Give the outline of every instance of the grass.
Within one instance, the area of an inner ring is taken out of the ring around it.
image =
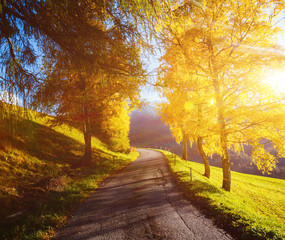
[[[136,159],[138,155],[138,151],[133,151],[129,154],[116,153],[109,150],[107,146],[95,138],[92,138],[93,164],[86,166],[82,161],[84,153],[84,139],[82,133],[75,129],[65,125],[64,126],[50,127],[49,123],[50,117],[41,117],[32,111],[28,111],[28,115],[13,118],[13,130],[8,128],[12,121],[6,116],[0,118],[0,232],[0,239],[47,239],[51,238],[55,230],[63,224],[68,217],[86,197],[90,195],[106,177],[125,166]]]
[[[188,197],[203,211],[215,220],[216,223],[232,232],[238,239],[285,239],[285,180],[259,176],[244,174],[232,171],[232,175],[231,192],[226,192],[221,188],[222,182],[222,168],[211,167],[211,178],[209,179],[203,176],[204,170],[204,165],[199,163],[184,161],[169,152],[160,150],[168,160],[171,171]],[[193,180],[190,183],[190,166],[193,170],[192,171]]]

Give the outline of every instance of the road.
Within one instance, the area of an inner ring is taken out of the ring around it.
[[[175,240],[208,239],[234,239],[224,231],[215,226],[213,222],[198,211],[177,189],[162,154],[158,152],[150,150],[139,150],[140,154],[138,159],[116,175],[110,178],[87,199],[77,211],[67,224],[55,235],[54,239],[97,239],[133,239],[137,240],[144,239],[171,239]]]

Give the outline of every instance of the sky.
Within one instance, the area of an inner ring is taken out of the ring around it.
[[[148,84],[146,86],[142,88],[142,93],[141,91],[142,98],[147,100],[148,101],[152,104],[156,102],[160,102],[162,99],[159,95],[158,91],[152,85]],[[150,73],[155,74],[156,72],[156,70],[159,66],[159,57],[162,55],[158,53],[156,56],[151,56],[147,58],[143,59],[145,60],[143,61],[147,63],[147,71]],[[155,76],[153,80],[154,82],[155,78]]]
[[[159,58],[163,55],[161,51],[161,50],[156,49],[155,51],[154,49],[155,54],[151,54],[146,51],[143,51],[141,55],[142,60],[145,66],[145,68],[150,77],[149,76],[148,82],[155,83],[156,79],[156,70],[159,66],[160,65]],[[159,93],[154,86],[150,84],[146,84],[146,86],[142,87],[141,88],[141,96],[142,100],[146,100],[148,102],[152,105],[154,105],[154,103],[162,101],[162,99],[159,94]],[[157,43],[154,38],[153,40],[152,38],[151,45],[155,47]]]

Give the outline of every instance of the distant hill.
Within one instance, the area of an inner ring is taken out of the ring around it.
[[[131,114],[130,135],[129,133],[130,141],[131,145],[137,147],[146,147],[155,148],[166,147],[173,152],[181,156],[182,152],[182,145],[177,144],[174,138],[171,133],[170,128],[163,123],[161,119],[155,112],[153,106],[149,106],[141,111],[133,111]],[[251,149],[250,147],[245,147],[245,153],[235,153],[230,151],[231,161],[231,169],[239,172],[257,175],[263,175],[257,168],[254,164],[251,164],[251,159],[250,155]],[[285,179],[285,159],[279,159],[279,162],[274,172],[269,176]],[[199,153],[197,148],[194,144],[190,149],[188,146],[188,159],[191,161],[202,163],[202,160]],[[221,161],[220,156],[214,155],[212,159],[210,159],[210,163],[212,166],[221,167]]]
[[[141,111],[134,111],[131,113],[130,136],[129,134],[131,146],[142,147],[166,147],[175,149],[176,148],[180,148],[171,134],[169,127],[164,124],[161,119],[154,111],[152,107],[149,107]]]

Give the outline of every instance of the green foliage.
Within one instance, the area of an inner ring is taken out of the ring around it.
[[[285,239],[285,209],[284,205],[285,191],[285,180],[277,179],[272,178],[232,172],[232,191],[230,193],[220,188],[223,177],[221,168],[211,167],[211,179],[207,179],[202,176],[204,168],[202,164],[193,162],[188,162],[183,160],[178,157],[174,158],[172,154],[165,151],[161,151],[167,158],[172,172],[179,183],[189,198],[203,210],[206,209],[208,214],[219,224],[229,229],[236,235],[238,239]],[[193,170],[193,182],[190,182],[190,166]]]

